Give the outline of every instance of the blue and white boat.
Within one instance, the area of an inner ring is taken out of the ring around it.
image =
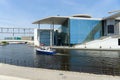
[[[48,55],[52,55],[56,54],[55,50],[53,50],[50,48],[44,47],[46,48],[37,48],[36,51],[37,54],[43,54]]]

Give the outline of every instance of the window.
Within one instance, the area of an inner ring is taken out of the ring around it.
[[[120,45],[120,39],[118,39],[118,45]]]
[[[108,25],[108,33],[114,33],[114,25]]]
[[[95,20],[81,19],[70,19],[70,26],[69,24],[70,28],[70,44],[78,44],[90,41],[96,39],[100,38],[101,36],[102,29],[102,25],[101,20]]]

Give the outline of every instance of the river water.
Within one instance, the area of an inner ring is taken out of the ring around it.
[[[0,46],[0,61],[1,63],[5,63],[13,65],[21,66],[32,67],[40,68],[51,69],[59,70],[72,71],[83,72],[99,74],[117,75],[119,75],[120,77],[120,52],[118,51],[99,51],[81,50],[68,50],[64,51],[60,50],[56,55],[46,55],[36,54],[35,49],[35,48],[26,44],[11,44],[4,46]]]

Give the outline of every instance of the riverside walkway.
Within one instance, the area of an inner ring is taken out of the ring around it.
[[[120,80],[120,76],[116,76],[104,75],[100,75],[85,73],[74,72],[64,71],[53,70],[47,69],[35,68],[21,67],[12,65],[4,64],[0,63],[0,80]]]

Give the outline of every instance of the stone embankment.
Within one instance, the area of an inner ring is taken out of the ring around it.
[[[48,69],[34,68],[22,67],[16,66],[5,64],[0,63],[0,80],[120,80],[120,76],[103,75],[91,74],[87,73],[73,72],[66,71],[52,70]]]

